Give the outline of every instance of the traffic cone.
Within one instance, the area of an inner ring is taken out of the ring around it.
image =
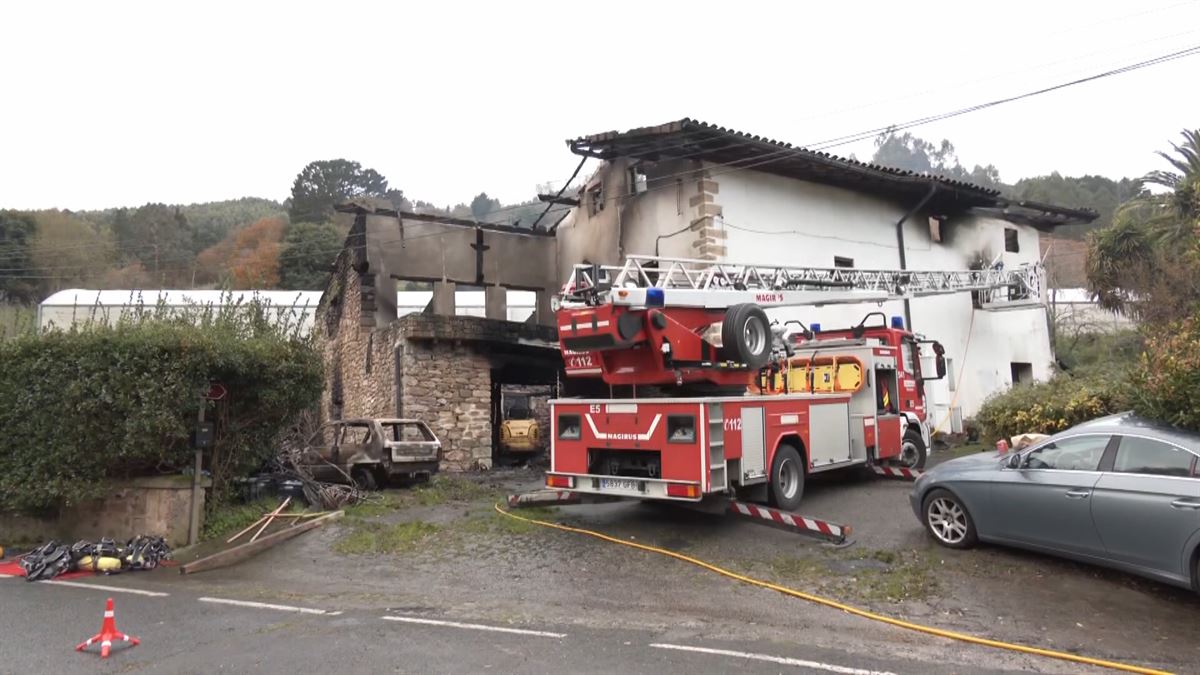
[[[76,647],[76,651],[81,651],[98,642],[101,646],[100,658],[107,658],[110,653],[111,645],[114,640],[121,640],[135,646],[140,644],[139,638],[121,633],[116,629],[115,616],[112,598],[108,598],[106,604],[102,626],[100,633],[90,638]]]

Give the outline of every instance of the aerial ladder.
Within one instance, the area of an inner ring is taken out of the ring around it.
[[[877,270],[732,263],[656,256],[630,255],[621,266],[576,265],[556,302],[560,342],[568,376],[601,376],[609,385],[664,385],[702,382],[722,386],[741,386],[768,362],[775,341],[764,308],[871,303],[971,292],[977,309],[1018,309],[1042,304],[1043,268],[1039,263],[1010,267],[995,263],[973,270]],[[720,322],[719,334],[711,328]]]

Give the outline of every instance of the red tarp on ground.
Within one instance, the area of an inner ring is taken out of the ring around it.
[[[7,575],[24,577],[25,573],[16,558],[11,560],[0,561],[0,575]],[[93,573],[89,571],[71,571],[54,578],[62,580],[86,576],[91,576]]]

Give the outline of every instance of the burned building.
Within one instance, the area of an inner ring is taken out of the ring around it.
[[[551,392],[558,382],[561,363],[549,300],[555,289],[555,241],[552,234],[444,217],[400,212],[360,202],[339,208],[354,220],[323,295],[314,331],[325,358],[326,384],[321,406],[325,420],[364,416],[420,418],[430,424],[444,444],[443,468],[452,472],[492,466],[504,386],[539,387]],[[396,316],[396,281],[422,282],[432,286],[432,300],[424,312]],[[508,321],[505,300],[508,289],[536,292],[536,309],[526,322]],[[455,315],[455,289],[463,286],[484,289],[485,317]]]

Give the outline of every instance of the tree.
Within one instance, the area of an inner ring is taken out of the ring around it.
[[[388,180],[373,169],[364,169],[359,163],[342,159],[313,162],[304,167],[293,183],[289,213],[292,222],[323,222],[333,217],[335,204],[360,196],[386,197],[388,193]]]
[[[270,289],[278,287],[280,280],[280,253],[284,224],[280,217],[260,219],[245,227],[235,230],[219,243],[201,252],[196,259],[197,280],[206,283],[218,282],[235,289]]]
[[[476,221],[484,221],[489,213],[501,206],[500,201],[496,199],[489,198],[486,192],[482,192],[474,198],[470,204],[470,210],[473,217]]]
[[[179,207],[158,203],[149,203],[131,212],[122,209],[115,215],[112,227],[124,262],[140,261],[148,272],[162,283],[168,280],[182,280],[186,275],[182,271],[190,268],[192,260],[193,235],[186,218]]]
[[[320,290],[325,288],[330,272],[331,265],[341,248],[345,236],[335,225],[328,223],[292,223],[285,234],[280,264],[281,287],[290,290]]]
[[[1102,306],[1157,324],[1180,320],[1189,316],[1200,306],[1200,245],[1197,238],[1200,220],[1200,131],[1185,131],[1183,145],[1173,145],[1176,156],[1160,153],[1177,171],[1153,171],[1142,179],[1146,182],[1171,188],[1167,193],[1144,192],[1118,209],[1111,226],[1092,233],[1089,239],[1087,270],[1089,287]]]
[[[14,302],[24,304],[37,302],[37,279],[31,278],[37,275],[33,268],[31,248],[36,229],[35,222],[31,214],[5,210],[0,212],[0,303],[9,303]]]
[[[68,211],[48,210],[34,213],[33,218],[38,228],[32,241],[31,252],[33,262],[42,277],[42,290],[47,293],[70,287],[91,286],[109,269],[114,252],[111,236],[88,221]]]
[[[992,165],[977,165],[969,171],[960,164],[953,144],[945,138],[937,145],[906,132],[898,135],[892,130],[879,135],[875,141],[876,150],[872,159],[872,163],[923,173],[929,173],[972,182],[988,188],[997,189],[1003,188],[998,169]]]

